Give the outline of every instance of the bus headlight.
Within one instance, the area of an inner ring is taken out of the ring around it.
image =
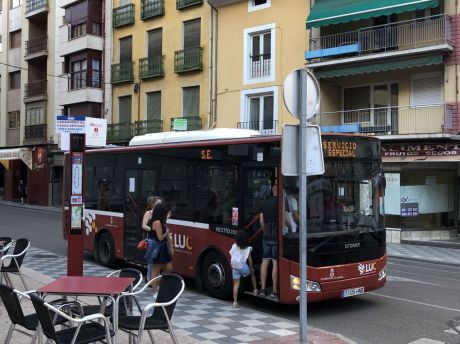
[[[380,281],[386,277],[386,267],[384,267],[379,273],[378,277],[378,281]]]
[[[307,280],[307,292],[320,292],[321,290],[320,284],[316,282],[310,281]],[[300,278],[296,276],[290,275],[290,283],[291,289],[298,291],[300,290]]]

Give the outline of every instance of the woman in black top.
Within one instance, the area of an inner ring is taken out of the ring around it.
[[[170,251],[168,238],[169,234],[169,230],[166,225],[167,216],[169,211],[165,205],[160,203],[154,209],[152,215],[152,231],[149,232],[148,237],[154,240],[155,244],[153,245],[158,245],[158,251],[153,258],[153,265],[152,278],[156,277],[161,271],[166,272],[172,272],[172,259]],[[152,286],[156,291],[157,287],[157,282]]]

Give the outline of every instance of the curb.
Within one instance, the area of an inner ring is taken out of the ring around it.
[[[40,211],[57,214],[61,214],[62,210],[59,208],[42,206],[26,204],[22,204],[14,202],[8,201],[2,201],[4,200],[0,201],[0,206],[4,206],[13,208],[17,208],[33,210]]]

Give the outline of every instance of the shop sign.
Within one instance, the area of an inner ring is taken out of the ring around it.
[[[381,151],[382,157],[411,157],[444,156],[460,156],[460,144],[454,143],[414,143],[410,144],[388,144],[382,145]]]
[[[414,196],[408,196],[406,197],[401,197],[401,204],[400,202],[401,208],[401,216],[403,217],[407,217],[418,216],[419,214],[419,207],[418,198]]]

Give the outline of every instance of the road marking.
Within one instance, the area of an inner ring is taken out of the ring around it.
[[[441,286],[441,285],[433,283],[412,279],[401,277],[393,276],[389,275],[387,278],[387,281],[404,282],[410,282],[422,284],[433,286]]]
[[[426,338],[422,338],[415,341],[408,343],[409,344],[445,344],[445,342],[443,342]]]
[[[391,274],[394,272],[395,272],[407,275],[419,275],[419,273],[413,272],[404,271],[400,270],[394,270],[390,268],[389,270],[388,268],[388,273]],[[444,277],[442,277],[444,281],[445,280],[458,281],[458,278]],[[444,271],[447,272],[449,271]],[[435,276],[434,278],[436,278]],[[427,281],[426,283],[428,283]]]
[[[451,311],[455,312],[460,313],[460,310],[452,308],[435,305],[418,301],[402,298],[387,295],[375,293],[376,292],[370,292],[366,294],[368,294],[377,296],[381,297],[400,301],[404,301],[410,303],[418,304],[419,305],[431,307],[443,310]]]
[[[445,270],[433,268],[429,268],[416,266],[409,266],[405,264],[401,264],[390,262],[386,265],[393,265],[400,266],[412,269],[417,269],[433,271],[438,272],[455,273],[460,273],[460,271]],[[452,266],[455,268],[458,270],[458,266]],[[431,262],[427,262],[425,263],[429,263]]]

